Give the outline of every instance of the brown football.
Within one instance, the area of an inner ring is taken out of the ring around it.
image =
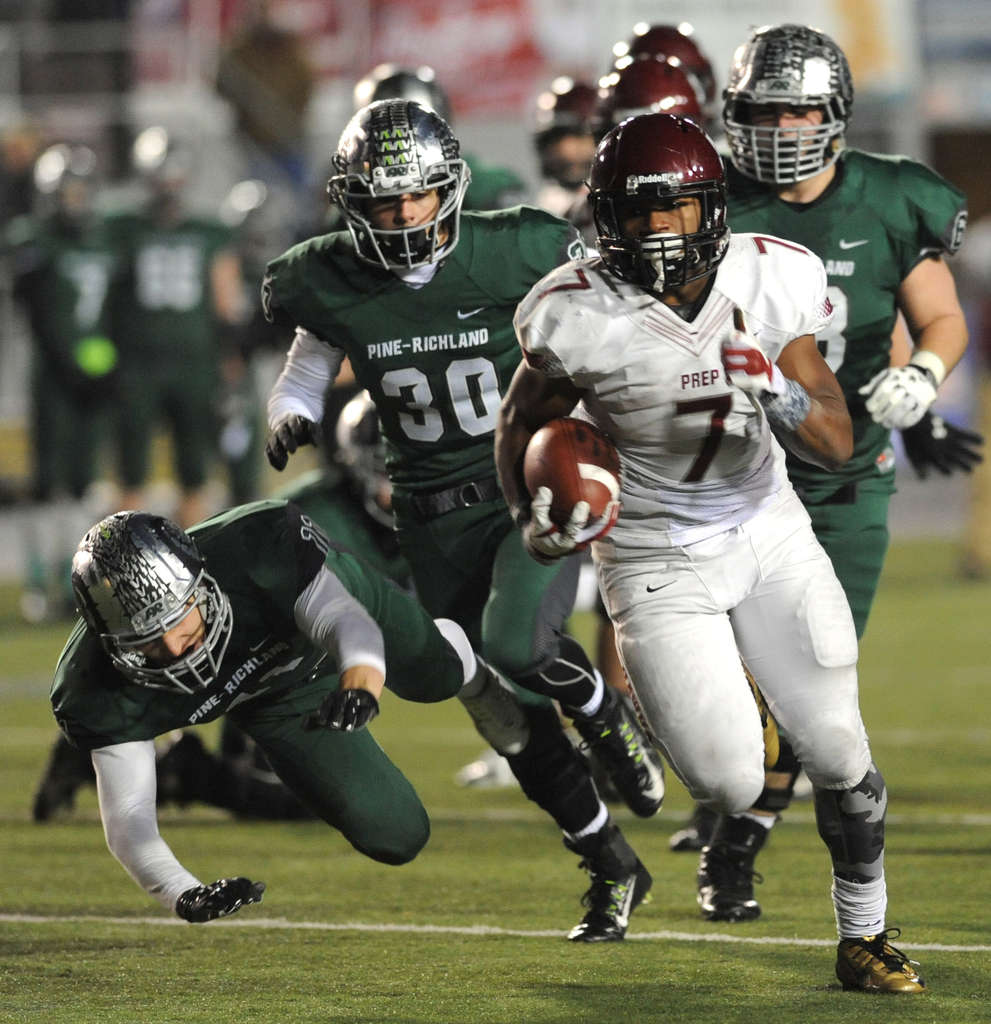
[[[532,497],[542,485],[550,489],[553,495],[550,516],[559,527],[566,524],[576,502],[583,500],[590,504],[590,520],[600,518],[609,502],[619,497],[620,462],[618,452],[610,439],[596,427],[582,420],[566,416],[545,423],[531,438],[524,455],[524,480]]]

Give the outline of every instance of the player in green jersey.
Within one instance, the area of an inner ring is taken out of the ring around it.
[[[347,355],[359,384],[368,389],[382,421],[400,547],[409,562],[418,595],[431,614],[456,619],[485,658],[520,685],[529,728],[523,749],[502,749],[526,795],[551,814],[593,878],[584,919],[569,935],[578,942],[622,940],[630,912],[650,887],[650,876],[612,821],[592,782],[586,762],[567,739],[547,696],[558,697],[583,737],[609,760],[617,787],[634,810],[645,816],[657,811],[664,793],[660,761],[616,694],[606,689],[579,644],[562,632],[577,586],[578,560],[540,566],[526,555],[496,481],[492,440],[501,396],[520,360],[511,320],[517,303],[540,277],[583,246],[572,228],[556,218],[526,207],[491,213],[460,213],[469,175],[450,127],[436,114],[408,100],[381,100],[357,112],[341,137],[328,190],[347,222],[348,230],[311,239],[270,263],[262,291],[270,317],[296,333],[285,367],[269,398],[269,460],[278,469],[324,416],[324,390]]]
[[[86,533],[73,560],[72,582],[82,617],[59,658],[51,695],[55,716],[65,736],[79,749],[90,751],[96,775],[101,816],[110,850],[145,891],[184,919],[199,922],[227,914],[259,898],[264,886],[236,876],[205,885],[183,868],[157,832],[154,738],[177,728],[228,716],[258,744],[278,776],[311,812],[342,832],[357,850],[385,864],[402,864],[414,858],[429,837],[429,819],[412,787],[364,728],[377,714],[383,686],[407,700],[434,702],[457,695],[493,742],[512,742],[525,724],[505,683],[475,656],[462,629],[449,620],[433,620],[415,600],[352,553],[336,546],[314,521],[289,502],[271,501],[236,507],[184,533],[171,521],[142,512],[120,512],[99,522]]]
[[[219,221],[192,215],[183,202],[193,159],[190,150],[157,125],[140,132],[133,146],[134,167],[147,191],[147,203],[139,210],[118,214],[109,222],[124,265],[112,298],[115,333],[122,340],[118,446],[124,492],[120,504],[126,508],[142,508],[142,490],[148,476],[151,438],[159,419],[166,422],[172,434],[176,472],[182,491],[177,517],[186,526],[205,515],[202,490],[215,448],[215,408],[222,334],[238,325],[243,303],[241,273],[231,231]]]
[[[844,391],[854,428],[854,455],[839,471],[826,473],[788,453],[788,471],[847,595],[859,637],[863,633],[888,544],[887,507],[895,485],[890,430],[900,429],[918,464],[937,465],[949,453],[972,449],[974,436],[942,423],[928,411],[945,376],[958,363],[967,345],[967,329],[945,258],[959,248],[967,218],[963,194],[926,167],[903,157],[888,158],[842,147],[853,98],[853,85],[845,55],[827,35],[805,26],[787,24],[757,29],[736,53],[729,75],[723,117],[731,153],[729,219],[734,230],[767,235],[767,246],[797,242],[815,252],[826,265],[829,299],[835,311],[831,326],[816,338]],[[765,789],[756,806],[742,816],[720,818],[701,856],[698,878],[700,908],[707,919],[736,921],[757,918],[761,910],[753,895],[754,860],[778,814],[788,805],[798,765],[784,735],[780,760],[767,774]],[[845,985],[893,990],[901,976],[884,934],[842,942],[836,971]],[[916,346],[907,366],[891,367],[891,337],[900,310]],[[816,790],[816,807],[834,795]]]
[[[292,502],[338,544],[361,557],[377,571],[406,588],[410,571],[400,553],[391,521],[391,501],[374,407],[364,394],[349,402],[336,426],[334,457],[321,469],[302,475],[274,496]],[[270,819],[298,818],[311,815],[279,780],[253,741],[225,717],[217,752],[208,749],[193,729],[162,743],[156,753],[157,804],[202,802],[227,810],[240,817]],[[32,815],[36,822],[48,822],[72,808],[78,788],[96,783],[89,751],[77,749],[62,735],[54,743],[32,802]],[[323,437],[322,453],[331,451],[330,438]]]
[[[5,239],[14,295],[26,314],[32,342],[30,377],[30,440],[33,457],[31,499],[35,504],[26,518],[24,544],[26,559],[25,588],[21,601],[24,616],[31,622],[62,614],[69,600],[67,568],[73,552],[72,541],[96,515],[81,502],[96,476],[98,457],[109,427],[108,409],[116,394],[118,350],[108,334],[107,295],[118,261],[97,203],[97,161],[94,152],[85,146],[56,144],[41,154],[34,167],[37,215],[17,218],[7,227]]]

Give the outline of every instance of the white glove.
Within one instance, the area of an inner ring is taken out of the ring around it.
[[[552,491],[546,487],[539,487],[530,507],[531,517],[523,529],[524,543],[529,553],[539,561],[548,562],[586,548],[590,542],[605,534],[615,523],[619,513],[619,501],[610,502],[602,516],[588,523],[590,509],[587,502],[579,501],[574,506],[570,517],[565,527],[560,527],[550,519],[550,509],[553,499]]]
[[[865,408],[874,421],[889,429],[907,429],[918,423],[936,398],[938,382],[930,367],[911,362],[907,366],[883,369],[865,385],[859,389],[859,393],[866,396]]]
[[[721,356],[725,374],[729,383],[759,397],[762,392],[780,395],[787,391],[786,379],[781,371],[763,352],[756,340],[746,329],[741,311],[735,307],[733,315],[734,328],[721,343]]]

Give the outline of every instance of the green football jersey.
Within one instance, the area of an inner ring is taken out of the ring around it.
[[[114,668],[97,637],[78,622],[58,661],[51,696],[55,716],[66,735],[82,749],[152,738],[178,728],[209,721],[251,699],[271,696],[304,683],[315,674],[331,676],[337,669],[323,649],[318,649],[296,626],[293,606],[324,563],[373,616],[391,600],[384,590],[393,586],[352,554],[336,550],[310,518],[293,505],[282,501],[262,501],[231,509],[189,530],[205,560],[207,569],[230,599],[233,613],[232,633],[214,683],[189,695],[133,684]]]
[[[81,344],[87,338],[106,335],[108,324],[107,302],[110,286],[118,264],[115,248],[102,221],[95,218],[79,231],[60,231],[56,219],[38,220],[18,218],[7,231],[15,293],[24,303],[30,319],[32,332],[46,358],[56,359],[75,371],[80,369],[79,359],[85,359]]]
[[[568,223],[531,207],[517,207],[503,211],[462,214],[460,241],[426,287],[409,287],[394,274],[356,259],[349,233],[340,232],[309,239],[270,263],[262,290],[268,317],[292,329],[299,325],[348,355],[359,383],[372,394],[387,443],[387,466],[397,492],[433,490],[494,475],[493,437],[501,399],[521,358],[512,323],[516,305],[542,276],[559,264],[584,253],[582,241]]]
[[[134,358],[132,363],[147,372],[156,365],[144,357],[159,357],[166,352],[178,359],[209,356],[215,349],[215,322],[211,283],[211,265],[216,255],[233,244],[231,231],[219,222],[191,217],[164,228],[142,213],[130,212],[115,215],[110,221],[110,228],[121,253],[123,268],[114,296],[115,331],[126,343],[126,351]]]
[[[394,529],[376,521],[363,509],[361,496],[355,493],[348,478],[336,468],[308,472],[277,492],[274,497],[292,501],[324,531],[337,547],[354,553],[390,579],[404,587],[409,584],[410,569],[399,550],[398,539]]]
[[[837,176],[823,195],[810,204],[786,203],[767,187],[751,181],[729,167],[730,198],[729,223],[733,231],[763,233],[798,242],[817,254],[825,264],[829,286],[827,293],[836,313],[830,327],[817,337],[820,349],[843,389],[854,426],[854,456],[841,470],[829,474],[788,454],[788,474],[802,493],[813,500],[857,479],[887,474],[893,488],[893,461],[888,430],[871,420],[858,389],[889,365],[891,338],[897,315],[896,297],[902,282],[922,259],[938,253],[953,254],[959,247],[966,222],[965,196],[933,171],[912,160],[844,150],[837,162]]]

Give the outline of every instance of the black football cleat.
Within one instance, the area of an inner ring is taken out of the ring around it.
[[[582,747],[592,752],[604,768],[620,796],[629,808],[640,817],[650,817],[657,813],[663,802],[665,787],[663,760],[646,735],[633,710],[615,689],[606,685],[601,707],[594,716],[574,716],[574,725],[582,739]]]
[[[617,826],[610,824],[599,832],[579,840],[565,840],[565,846],[582,856],[580,867],[588,871],[592,884],[581,899],[587,911],[583,918],[566,936],[570,941],[586,943],[622,941],[625,937],[631,913],[647,899],[652,883],[652,877],[627,842]]]
[[[46,822],[59,813],[73,809],[76,791],[82,786],[95,784],[95,775],[89,752],[79,750],[71,745],[65,737],[60,735],[52,748],[46,768],[33,800],[32,815],[35,822]]]
[[[762,909],[754,896],[754,883],[761,883],[763,878],[754,868],[755,858],[767,839],[768,830],[751,819],[721,815],[709,843],[701,852],[697,877],[697,899],[703,917],[710,921],[742,922],[759,918]]]

